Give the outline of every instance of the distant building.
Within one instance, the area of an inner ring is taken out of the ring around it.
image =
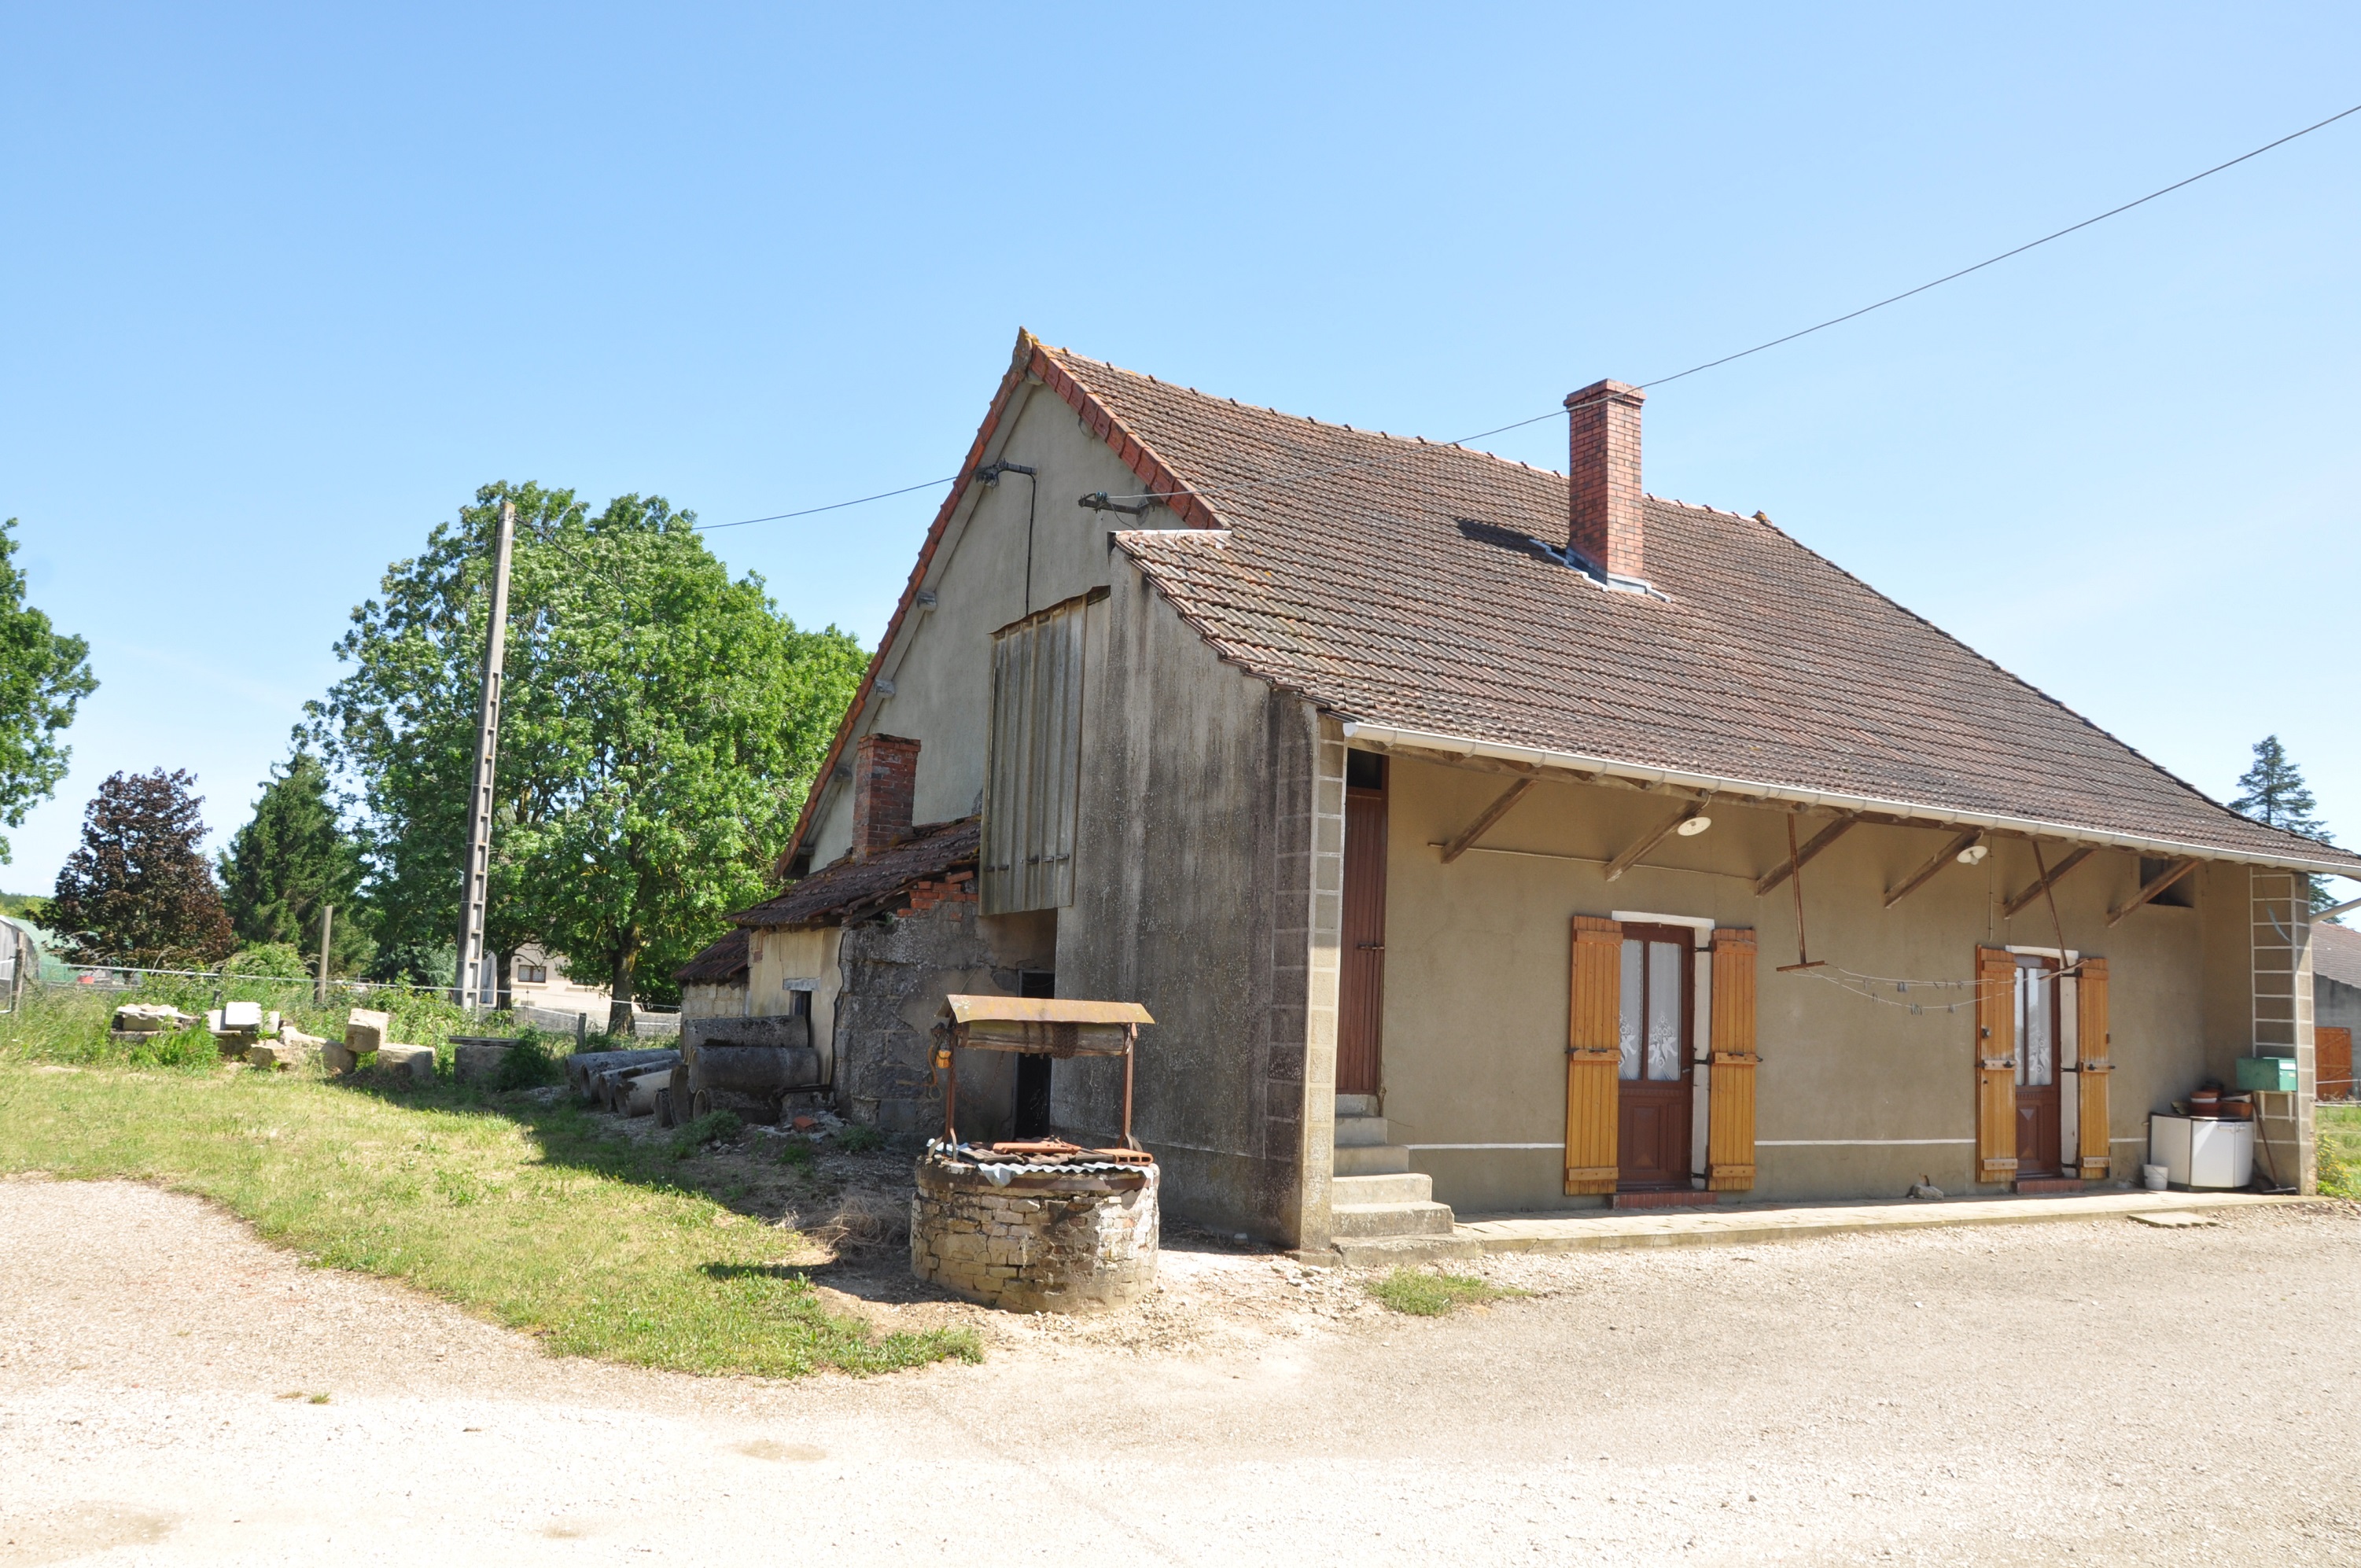
[[[2354,1098],[2356,1086],[2352,1053],[2353,1032],[2361,1025],[2361,932],[2327,921],[2312,926],[2317,1064],[2317,1097],[2323,1100]]]

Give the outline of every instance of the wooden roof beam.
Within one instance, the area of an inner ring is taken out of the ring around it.
[[[1618,880],[1643,856],[1688,822],[1703,817],[1707,803],[1704,798],[1691,802],[1635,841],[1609,862],[1603,878],[1610,883]]]
[[[1958,833],[1912,874],[1884,894],[1883,907],[1890,908],[1931,879],[1947,864],[1980,841],[1983,835],[1981,829],[1970,828]]]
[[[1459,858],[1499,821],[1533,788],[1538,780],[1531,775],[1517,780],[1461,833],[1444,846],[1441,858],[1442,863],[1448,864]]]
[[[2085,845],[2075,849],[2030,886],[2004,903],[2002,912],[2004,918],[2010,918],[2054,888],[2068,873],[2095,852],[2095,846]]]
[[[1754,893],[1759,897],[1776,888],[1796,871],[1808,862],[1839,839],[1859,820],[1858,813],[1846,812],[1840,814],[1798,850],[1792,858],[1757,880],[1754,884]]]
[[[2137,908],[2150,902],[2180,880],[2197,866],[2198,861],[2192,857],[2176,861],[2146,883],[2130,902],[2110,913],[2105,922],[2111,928]]]

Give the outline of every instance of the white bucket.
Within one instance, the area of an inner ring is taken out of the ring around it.
[[[2141,1168],[2142,1184],[2147,1190],[2162,1192],[2169,1190],[2168,1168],[2162,1165],[2143,1164]]]

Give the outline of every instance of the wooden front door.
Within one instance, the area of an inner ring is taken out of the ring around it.
[[[1694,933],[1685,927],[1626,924],[1622,927],[1619,1004],[1618,1122],[1619,1190],[1686,1189],[1690,1184]]]
[[[2055,1177],[2061,1173],[2060,1096],[2059,1061],[2059,990],[2056,960],[2037,956],[2019,954],[2015,979],[2016,1177]]]
[[[1381,1088],[1381,1038],[1385,931],[1387,836],[1386,758],[1379,753],[1348,751],[1336,1075],[1336,1091],[1341,1094],[1377,1094]]]

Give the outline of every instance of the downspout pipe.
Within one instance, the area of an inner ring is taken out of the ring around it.
[[[2361,867],[2308,860],[2295,856],[2242,852],[2158,838],[1951,807],[1780,784],[1366,722],[1347,720],[1342,726],[1346,740],[1519,762],[1533,767],[1583,773],[1728,795],[1917,819],[1938,826],[1971,827],[2147,852],[2158,856],[2186,857],[2361,880]]]

